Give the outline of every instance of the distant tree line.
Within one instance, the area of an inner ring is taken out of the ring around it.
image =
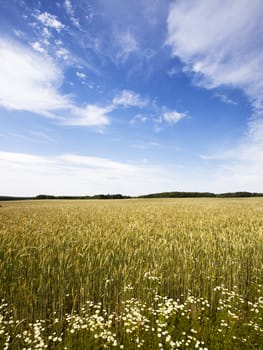
[[[137,197],[133,197],[120,194],[99,194],[91,196],[87,195],[83,196],[57,196],[41,194],[33,197],[26,197],[4,196],[0,196],[0,201],[23,200],[41,200],[66,199],[70,200],[77,199],[75,200],[86,199],[91,199],[89,200],[96,199],[103,200],[118,199],[141,198],[230,198],[253,197],[263,197],[263,193],[249,192],[232,192],[217,194],[209,192],[182,192],[176,191],[178,192],[165,192],[142,195]]]
[[[262,197],[263,193],[239,192],[233,192],[217,194],[209,192],[162,192],[160,193],[149,194],[145,195],[139,196],[139,198],[204,198],[202,197],[208,198],[212,198],[210,197],[217,198],[225,198],[246,197]]]
[[[44,195],[42,194],[35,197],[33,198],[36,199],[125,199],[132,198],[128,196],[124,196],[120,194],[99,194],[91,196],[87,195],[83,196],[60,196]]]
[[[5,201],[20,200],[24,200],[33,199],[36,197],[23,197],[7,196],[0,196],[0,201]]]
[[[156,193],[144,195],[139,196],[139,198],[185,198],[204,197],[215,197],[217,196],[213,193],[207,192],[162,192],[160,193]]]

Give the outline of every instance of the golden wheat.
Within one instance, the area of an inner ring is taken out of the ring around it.
[[[54,315],[60,320],[73,312],[79,312],[88,300],[100,304],[109,313],[119,313],[123,311],[127,288],[131,285],[130,297],[149,302],[153,299],[151,286],[157,281],[149,279],[145,288],[145,276],[149,273],[159,278],[158,294],[183,301],[189,294],[189,290],[197,298],[203,298],[208,301],[212,311],[219,305],[214,288],[221,285],[244,296],[245,303],[254,296],[255,290],[262,281],[263,245],[263,199],[257,199],[205,199],[93,201],[49,201],[3,202],[0,211],[0,297],[4,299],[12,309],[14,320],[25,320],[30,321],[54,319]]]

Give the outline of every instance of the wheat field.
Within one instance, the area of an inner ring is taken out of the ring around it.
[[[0,202],[0,349],[7,349],[212,349],[263,349],[263,198],[245,199],[143,199],[97,201],[74,200],[28,201]]]

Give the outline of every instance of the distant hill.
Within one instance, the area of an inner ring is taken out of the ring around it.
[[[29,197],[9,196],[0,196],[0,201],[22,200],[44,200],[63,199],[72,200],[77,199],[75,200],[84,199],[125,199],[132,198],[132,197],[119,194],[99,194],[91,196],[87,195],[83,196],[57,196],[41,194],[34,197]]]
[[[89,200],[96,199],[106,200],[109,199],[118,199],[141,198],[226,198],[259,197],[263,197],[263,193],[249,192],[232,192],[217,194],[209,192],[183,192],[178,191],[174,192],[163,192],[143,195],[135,197],[118,194],[99,194],[91,196],[87,195],[83,196],[57,196],[41,194],[34,197],[4,196],[0,196],[0,201],[25,200],[44,200],[63,199],[72,200],[77,199],[75,200],[86,199],[84,200],[91,199]]]

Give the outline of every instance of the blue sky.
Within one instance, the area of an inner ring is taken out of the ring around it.
[[[131,195],[165,191],[263,191],[263,23],[263,4],[261,0],[206,0],[202,1],[135,0],[56,0],[1,0],[0,8],[0,193],[7,195],[35,195],[40,193],[78,195],[101,193],[121,193]]]

